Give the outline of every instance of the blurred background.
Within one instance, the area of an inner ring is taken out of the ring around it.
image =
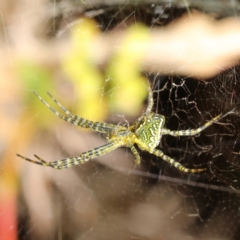
[[[204,239],[240,239],[239,190],[239,92],[240,22],[238,18],[240,5],[238,1],[126,1],[100,1],[96,0],[74,1],[26,1],[1,1],[0,6],[0,195],[0,240],[60,239]],[[66,157],[75,156],[106,143],[106,139],[98,133],[74,126],[58,118],[34,95],[34,91],[55,109],[61,113],[61,108],[47,95],[48,91],[72,113],[93,121],[105,122],[127,126],[132,124],[143,112],[147,105],[147,80],[154,92],[154,112],[166,116],[166,127],[172,130],[194,129],[199,127],[216,116],[234,109],[233,113],[194,137],[179,137],[163,136],[159,148],[166,154],[190,168],[207,167],[206,172],[199,174],[183,174],[161,159],[139,150],[142,161],[140,167],[134,166],[134,157],[129,149],[122,148],[78,166],[60,171],[30,163],[16,156],[16,152],[33,160],[35,153],[47,161],[61,160]]]

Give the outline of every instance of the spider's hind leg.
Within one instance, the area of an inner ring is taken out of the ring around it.
[[[183,166],[183,165],[176,161],[172,158],[166,155],[161,151],[157,149],[154,149],[152,153],[153,154],[160,157],[165,161],[169,163],[174,167],[178,169],[179,171],[187,173],[197,173],[202,172],[207,170],[204,168],[187,168]]]
[[[137,166],[140,165],[141,161],[140,155],[139,154],[137,150],[134,146],[135,145],[129,144],[130,149],[132,152],[135,158],[134,162],[136,166],[137,164]]]
[[[148,87],[148,103],[147,110],[146,108],[145,114],[149,114],[152,110],[154,103],[153,96],[153,92],[149,81],[147,79]]]
[[[224,114],[220,114],[217,116],[213,118],[209,121],[207,122],[203,125],[196,129],[180,130],[174,131],[168,130],[170,129],[165,129],[165,128],[161,130],[162,135],[166,135],[164,134],[170,135],[175,137],[182,136],[193,136],[198,134],[205,129],[209,127],[209,126],[230,114],[234,114],[235,113],[234,109]]]

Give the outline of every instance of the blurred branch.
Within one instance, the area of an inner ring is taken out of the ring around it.
[[[168,26],[160,28],[153,28],[149,31],[150,41],[143,43],[141,41],[142,46],[138,46],[138,48],[147,48],[146,54],[143,57],[142,61],[144,70],[157,73],[167,74],[171,73],[185,75],[194,75],[195,77],[206,78],[210,77],[228,68],[237,64],[240,56],[240,30],[240,20],[237,18],[228,18],[217,21],[208,16],[199,13],[195,13],[190,16],[186,15],[180,19],[173,22]],[[95,46],[93,46],[91,55],[95,62],[101,64],[107,61],[110,56],[118,49],[122,49],[122,42],[126,33],[112,32],[96,40]]]
[[[239,13],[240,5],[239,1],[235,0],[230,1],[226,0],[210,0],[212,1],[206,0],[173,0],[169,1],[163,0],[150,0],[152,1],[146,0],[104,0],[79,0],[75,1],[68,2],[69,5],[75,4],[79,8],[83,10],[83,11],[90,8],[116,6],[122,6],[131,4],[132,5],[150,5],[148,4],[163,6],[173,7],[184,8],[188,7],[195,8],[211,13],[219,14],[223,16],[235,16]],[[62,4],[66,7],[66,2]]]

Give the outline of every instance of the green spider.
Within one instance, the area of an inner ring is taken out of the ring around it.
[[[166,155],[160,150],[156,149],[161,139],[162,135],[170,135],[175,137],[182,136],[192,136],[196,135],[208,127],[215,122],[228,115],[235,112],[232,110],[224,114],[220,114],[200,127],[196,129],[174,131],[164,128],[165,122],[165,116],[152,112],[153,103],[153,94],[150,86],[148,86],[149,95],[148,96],[148,105],[146,110],[140,118],[132,125],[128,127],[106,123],[94,122],[72,114],[66,109],[49,93],[48,94],[59,107],[65,112],[66,116],[62,115],[54,109],[47,103],[35,92],[35,94],[51,111],[61,119],[78,126],[85,128],[89,128],[95,131],[105,134],[108,143],[102,146],[93,149],[83,153],[79,156],[75,157],[64,158],[64,159],[52,162],[47,162],[36,155],[33,155],[39,160],[37,161],[25,157],[19,154],[16,155],[30,162],[44,166],[48,166],[57,169],[62,169],[67,168],[84,163],[94,158],[101,156],[114,150],[120,147],[129,147],[135,157],[135,164],[139,165],[141,161],[140,156],[135,146],[136,145],[142,150],[148,151],[148,152],[161,158],[165,161],[169,163],[180,171],[187,173],[193,173],[202,172],[206,170],[205,168],[199,168],[193,169],[185,167],[170,157]]]

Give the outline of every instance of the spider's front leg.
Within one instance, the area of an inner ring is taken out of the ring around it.
[[[123,146],[125,144],[121,141],[114,140],[102,146],[95,148],[94,149],[81,154],[80,156],[67,158],[57,161],[51,162],[47,162],[36,155],[33,155],[40,161],[33,160],[25,157],[19,154],[17,154],[17,156],[23,158],[23,159],[36,164],[44,166],[48,166],[56,169],[60,169],[69,168],[76,165],[82,164],[94,158],[101,156],[114,150],[119,147]]]
[[[95,131],[107,134],[111,130],[116,128],[116,125],[106,123],[94,122],[92,121],[73,114],[64,107],[49,93],[48,94],[52,99],[64,112],[67,116],[65,116],[60,113],[53,108],[40,96],[35,92],[33,93],[39,98],[41,102],[45,105],[57,116],[61,119],[65,121],[84,128],[89,128]],[[121,127],[124,131],[125,127]],[[117,127],[120,128],[120,126]]]

